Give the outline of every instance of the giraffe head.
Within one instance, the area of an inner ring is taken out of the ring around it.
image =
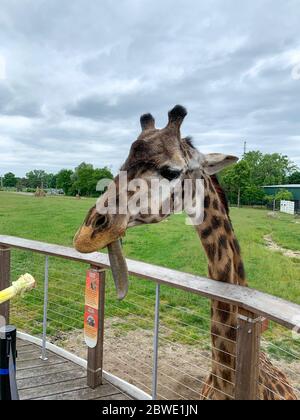
[[[112,185],[99,199],[97,205],[90,210],[83,224],[75,236],[74,241],[75,248],[80,252],[85,253],[93,252],[116,243],[125,233],[127,228],[147,223],[157,223],[167,217],[173,212],[174,206],[171,205],[169,211],[164,211],[164,204],[166,200],[172,201],[172,197],[159,194],[155,213],[148,208],[144,209],[140,203],[133,209],[128,203],[135,200],[135,195],[128,188],[128,183],[138,181],[135,185],[139,194],[139,199],[134,202],[141,201],[141,197],[146,195],[150,203],[152,180],[167,181],[174,187],[187,179],[197,178],[201,179],[216,173],[225,167],[237,161],[237,157],[220,154],[204,155],[195,148],[189,138],[182,138],[180,129],[187,112],[184,107],[177,105],[168,113],[168,123],[164,129],[155,128],[155,120],[151,114],[146,114],[141,117],[141,123],[142,131],[137,140],[133,143],[128,157],[121,169],[121,173],[117,176]],[[105,211],[112,200],[114,195],[116,207],[114,212]],[[126,190],[121,185],[121,174],[126,174]],[[115,247],[114,251],[118,253],[118,260],[122,259],[120,247]],[[126,210],[119,209],[127,200]],[[169,195],[172,195],[172,188],[169,188]]]

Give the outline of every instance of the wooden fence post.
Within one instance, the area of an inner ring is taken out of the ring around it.
[[[94,389],[102,384],[103,358],[104,332],[105,301],[105,270],[99,270],[99,267],[95,267],[91,266],[91,270],[92,269],[99,271],[99,277],[100,281],[99,288],[99,296],[98,317],[99,321],[98,328],[98,340],[97,344],[95,348],[88,348],[87,375],[87,384],[90,388]]]
[[[235,394],[236,400],[258,400],[258,395],[259,365],[260,361],[260,344],[262,325],[262,319],[253,313],[248,312],[246,315],[238,314],[237,346],[236,375]]]
[[[0,290],[3,290],[10,286],[10,273],[11,257],[11,253],[9,248],[0,245]],[[0,305],[0,316],[4,317],[5,319],[6,324],[9,324],[9,310],[10,306],[9,302]]]

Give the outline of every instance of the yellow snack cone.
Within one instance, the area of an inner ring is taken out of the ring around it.
[[[0,304],[1,304],[9,300],[18,295],[30,290],[34,288],[36,283],[34,278],[29,274],[24,274],[26,275],[21,276],[18,280],[12,283],[12,286],[4,290],[0,291]]]

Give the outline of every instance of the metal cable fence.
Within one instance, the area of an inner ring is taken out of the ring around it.
[[[202,395],[202,389],[212,368],[212,352],[223,353],[224,357],[215,363],[221,368],[229,368],[221,362],[228,356],[235,358],[235,339],[226,338],[222,333],[223,328],[234,328],[226,323],[216,321],[217,330],[212,332],[215,338],[230,341],[229,350],[214,347],[210,332],[211,316],[210,300],[195,294],[183,291],[164,285],[158,287],[155,283],[131,277],[128,297],[122,302],[118,301],[109,270],[106,281],[105,308],[104,370],[136,386],[157,399],[210,399],[207,395]],[[19,330],[41,338],[46,333],[47,341],[57,345],[83,358],[87,357],[87,349],[84,340],[83,332],[85,281],[88,264],[64,260],[57,257],[47,257],[33,252],[14,250],[12,254],[11,275],[12,281],[25,272],[29,272],[37,279],[38,288],[30,294],[19,298],[11,305],[11,321],[16,324]],[[285,373],[294,392],[300,397],[300,340],[288,330],[272,322],[269,329],[263,336],[261,348],[280,370]],[[222,392],[228,399],[235,399],[235,387],[234,382],[235,368],[232,368],[233,376],[229,378],[215,374],[215,383],[227,383]],[[47,299],[47,316],[45,320],[45,292]],[[285,379],[277,377],[277,381],[285,383]],[[49,280],[45,289],[45,278]]]
[[[259,384],[263,391],[262,394],[270,393],[273,398],[281,400],[283,399],[280,393],[281,388],[286,388],[288,392],[294,393],[299,401],[300,397],[300,334],[294,331],[293,332],[289,331],[284,328],[279,326],[272,322],[271,321],[268,330],[263,337],[261,343],[262,350],[270,359],[273,365],[279,370],[280,374],[275,373],[262,363],[260,367],[262,375],[267,374],[271,379],[277,383],[277,390],[271,389],[259,380]]]

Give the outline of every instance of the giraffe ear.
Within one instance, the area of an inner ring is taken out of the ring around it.
[[[215,153],[211,154],[204,155],[205,159],[204,163],[203,164],[203,168],[206,172],[207,174],[212,175],[213,175],[221,171],[226,167],[231,165],[235,163],[239,160],[239,158],[234,156]]]

